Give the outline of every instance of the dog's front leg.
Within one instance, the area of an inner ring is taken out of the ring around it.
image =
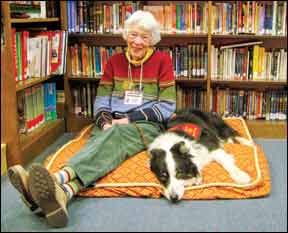
[[[213,158],[213,159],[224,167],[224,168],[229,174],[234,181],[239,184],[247,184],[249,183],[251,179],[249,175],[245,172],[238,168],[236,164],[235,163],[233,155],[229,154],[222,149],[218,149],[212,152]]]

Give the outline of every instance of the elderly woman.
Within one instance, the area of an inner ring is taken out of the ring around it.
[[[51,175],[45,168],[34,163],[28,173],[19,165],[14,166],[9,169],[8,174],[11,182],[20,193],[25,203],[29,205],[31,210],[40,209],[45,215],[49,224],[55,227],[61,227],[66,225],[68,221],[67,202],[82,189],[92,184],[101,177],[113,170],[128,158],[145,149],[147,145],[162,131],[161,124],[171,117],[176,107],[175,101],[176,97],[172,62],[169,54],[154,50],[153,46],[160,41],[160,29],[159,25],[151,13],[143,11],[137,11],[125,21],[123,37],[127,42],[127,48],[124,53],[115,54],[108,62],[100,82],[94,105],[96,116],[95,126],[88,141],[82,149],[70,159],[60,171]]]

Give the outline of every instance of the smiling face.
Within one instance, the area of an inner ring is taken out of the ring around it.
[[[136,60],[137,61],[143,59],[147,51],[147,50],[151,45],[152,40],[152,36],[150,32],[140,28],[136,26],[134,26],[130,28],[130,29],[127,36],[127,44],[129,49],[129,53],[132,60]]]

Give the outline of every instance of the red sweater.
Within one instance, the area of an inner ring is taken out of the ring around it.
[[[97,96],[95,103],[96,123],[101,127],[109,118],[102,117],[104,111],[106,116],[108,113],[114,116],[121,117],[128,117],[130,121],[143,120],[149,120],[158,122],[162,122],[168,119],[176,109],[176,102],[175,81],[173,71],[173,67],[171,59],[168,53],[159,51],[155,51],[143,64],[143,76],[142,80],[143,94],[143,106],[136,106],[124,104],[123,99],[124,93],[127,87],[128,77],[128,61],[124,53],[114,54],[109,60],[106,66],[97,91]],[[139,84],[140,79],[141,65],[136,66],[131,63],[131,69],[133,84],[136,89]]]

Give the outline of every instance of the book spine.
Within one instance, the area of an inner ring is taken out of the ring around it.
[[[22,59],[21,42],[21,32],[16,32],[16,43],[17,53],[18,73],[18,80],[21,81],[22,81]]]
[[[14,28],[13,27],[11,31],[12,35],[12,52],[14,69],[14,78],[17,83],[18,81],[18,66],[17,53],[16,36],[16,29]]]

